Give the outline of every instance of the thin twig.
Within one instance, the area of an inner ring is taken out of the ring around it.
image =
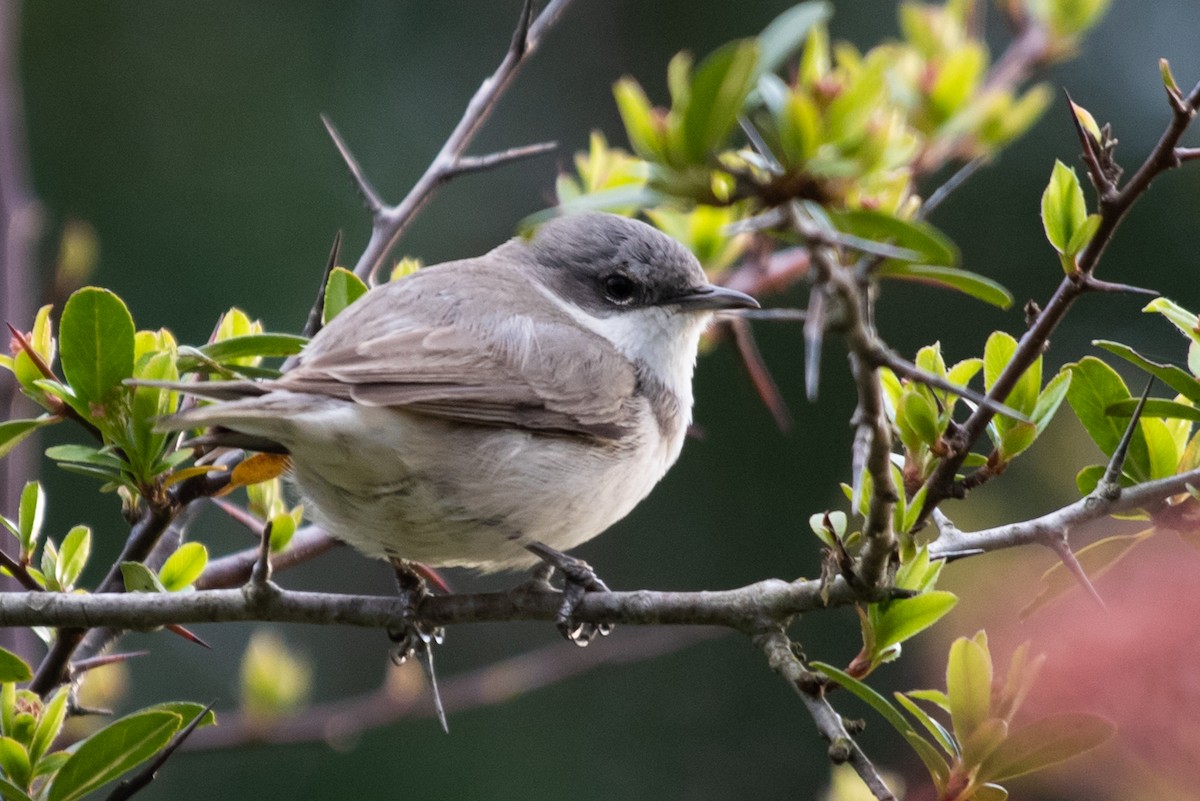
[[[558,142],[549,141],[525,146],[516,147],[481,156],[460,156],[441,176],[441,181],[445,182],[461,175],[490,170],[507,164],[525,160],[553,152],[558,148]]]
[[[558,19],[571,0],[551,0],[536,18],[532,20],[532,0],[526,0],[510,46],[503,59],[491,76],[486,79],[469,102],[461,118],[430,165],[401,202],[394,206],[382,204],[359,169],[354,171],[356,179],[372,213],[372,229],[370,239],[353,271],[359,277],[372,282],[394,246],[416,214],[430,198],[435,189],[456,169],[467,148],[505,90],[536,49],[543,35]],[[342,143],[339,148],[348,164],[357,164]]]
[[[754,637],[755,644],[764,652],[771,668],[791,685],[812,717],[819,733],[828,745],[829,758],[836,764],[850,764],[878,801],[896,801],[896,797],[888,787],[877,770],[846,729],[842,716],[835,711],[825,697],[823,679],[806,669],[794,651],[792,644],[781,627],[772,627]]]
[[[786,432],[791,430],[793,423],[792,415],[758,348],[748,321],[741,319],[730,319],[728,323],[743,364],[760,398],[771,414],[780,430]]]
[[[1133,412],[1118,444],[1110,458],[1103,475],[1096,487],[1094,493],[1106,499],[1112,499],[1120,496],[1121,490],[1120,478],[1127,455],[1135,433],[1139,429],[1140,419],[1154,383],[1153,376],[1148,381],[1141,397]]]

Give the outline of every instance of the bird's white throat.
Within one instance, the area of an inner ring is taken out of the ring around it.
[[[684,312],[670,306],[652,306],[626,309],[604,316],[596,316],[558,295],[540,283],[534,282],[535,286],[560,309],[569,315],[576,323],[606,339],[623,355],[633,361],[643,363],[657,380],[678,399],[690,422],[690,413],[693,403],[692,380],[700,338],[713,315],[707,312]]]

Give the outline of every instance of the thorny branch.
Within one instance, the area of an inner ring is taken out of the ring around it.
[[[340,151],[347,162],[372,214],[372,231],[367,245],[353,271],[363,280],[374,279],[392,249],[415,216],[430,198],[438,186],[455,175],[541,154],[550,150],[544,143],[481,157],[465,157],[465,151],[505,90],[536,49],[545,33],[559,18],[571,0],[551,0],[536,18],[532,19],[533,0],[525,0],[518,26],[506,55],[492,75],[486,79],[469,102],[463,115],[428,168],[402,201],[394,206],[386,205],[366,181],[360,169],[339,137],[334,136]]]
[[[1099,200],[1100,227],[1078,258],[1076,272],[1064,277],[1050,299],[1021,338],[1012,359],[997,378],[988,394],[991,400],[1002,402],[1027,370],[1041,354],[1051,335],[1076,300],[1085,293],[1102,289],[1092,276],[1103,252],[1126,214],[1160,173],[1181,165],[1175,151],[1179,140],[1200,107],[1200,83],[1187,96],[1172,106],[1172,120],[1145,161],[1124,187],[1101,196]],[[949,440],[953,452],[941,461],[926,481],[927,494],[922,516],[923,520],[946,498],[963,496],[963,488],[954,478],[973,445],[984,433],[994,414],[991,408],[979,405]]]

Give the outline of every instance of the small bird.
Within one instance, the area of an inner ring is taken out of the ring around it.
[[[524,568],[548,560],[573,580],[571,568],[582,563],[560,554],[594,537],[631,512],[679,457],[693,406],[692,378],[699,340],[714,311],[758,307],[747,294],[709,283],[697,260],[685,247],[645,223],[614,215],[590,213],[554,218],[528,239],[516,237],[483,256],[426,267],[399,280],[374,288],[334,319],[310,341],[294,367],[275,380],[206,382],[178,387],[216,401],[162,420],[165,430],[219,427],[212,441],[290,453],[292,477],[314,522],[369,556],[485,571]]]

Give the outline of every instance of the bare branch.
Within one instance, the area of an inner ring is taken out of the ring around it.
[[[1138,509],[1154,509],[1161,506],[1165,499],[1188,491],[1188,485],[1200,485],[1200,468],[1177,475],[1124,488],[1118,498],[1107,498],[1094,494],[1063,508],[1037,518],[973,532],[942,529],[942,535],[930,545],[930,557],[935,558],[955,558],[1030,544],[1041,544],[1051,548],[1061,533],[1073,527],[1111,515]]]
[[[469,102],[461,118],[426,171],[399,204],[372,209],[372,230],[369,242],[354,269],[354,274],[372,282],[388,255],[415,215],[428,201],[434,191],[457,167],[466,149],[502,94],[537,47],[543,35],[558,19],[571,0],[551,0],[534,21],[530,21],[532,4],[530,0],[524,6],[511,44],[504,58],[491,76],[486,79]]]
[[[805,668],[793,649],[792,643],[781,628],[774,628],[754,636],[755,644],[762,649],[771,668],[791,685],[811,715],[822,738],[827,742],[830,759],[836,764],[850,764],[878,801],[897,801],[895,797],[873,765],[845,728],[842,716],[835,711],[825,697],[823,679]]]
[[[489,170],[497,167],[551,153],[557,149],[559,143],[551,141],[513,148],[480,156],[461,156],[441,175],[441,181],[445,182],[461,175]]]

